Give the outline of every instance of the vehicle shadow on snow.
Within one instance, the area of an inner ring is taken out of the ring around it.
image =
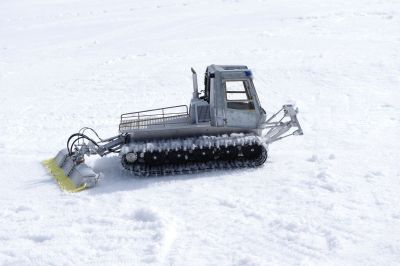
[[[100,158],[93,162],[93,166],[94,171],[101,174],[100,180],[96,187],[92,188],[87,192],[97,194],[111,193],[119,191],[126,191],[142,189],[156,184],[161,185],[164,183],[167,184],[173,181],[184,181],[192,179],[205,178],[218,178],[231,176],[240,171],[246,171],[248,172],[257,171],[257,168],[253,168],[224,170],[219,169],[198,173],[177,175],[161,176],[138,177],[122,167],[119,156],[115,156],[111,157],[106,157]]]

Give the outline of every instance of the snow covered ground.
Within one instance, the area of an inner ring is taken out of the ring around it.
[[[321,1],[317,0],[212,0],[85,1],[69,0],[1,0],[0,8],[0,265],[364,265],[399,265],[400,258],[400,2],[396,0]],[[269,114],[288,102],[295,102],[300,109],[299,119],[306,134],[271,145],[268,163],[263,168],[157,178],[136,178],[122,170],[117,157],[90,159],[89,163],[105,176],[96,188],[76,194],[62,192],[39,162],[55,155],[65,144],[67,137],[83,126],[93,126],[104,137],[116,135],[120,113],[179,104],[187,104],[191,96],[191,65],[200,73],[211,63],[220,64],[246,64],[252,68],[261,101]]]

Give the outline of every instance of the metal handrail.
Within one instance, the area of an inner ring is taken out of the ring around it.
[[[134,129],[146,128],[151,125],[163,125],[164,127],[168,124],[176,124],[173,122],[173,118],[180,118],[184,117],[189,116],[188,109],[187,105],[180,105],[176,106],[166,107],[164,108],[152,109],[136,112],[126,113],[121,115],[121,119],[119,127],[120,130],[125,129],[125,130]],[[178,108],[180,107],[184,107],[186,111],[182,112],[177,112],[167,113],[166,111],[174,108]],[[160,111],[160,113],[152,114],[144,114],[149,112],[153,112],[156,111]]]
[[[183,114],[187,114],[187,112],[181,112],[177,113],[167,113],[163,115],[165,116],[170,116]],[[164,114],[153,114],[149,115],[140,115],[140,117],[146,117],[157,116],[157,115],[161,116]],[[133,115],[131,114],[124,116],[123,119],[134,117],[137,117],[138,114]]]
[[[187,116],[189,114],[185,113],[184,113],[177,115],[173,116],[163,117],[152,118],[144,119],[138,119],[122,121],[120,124],[129,124],[142,122],[146,122],[154,120],[164,120],[170,118],[174,118]]]
[[[137,125],[133,125],[130,123],[124,123],[120,124],[120,129],[124,128],[127,129],[132,129],[137,128],[137,129],[141,128],[145,128],[149,125],[162,125],[164,126],[169,125],[186,124],[186,122],[184,121],[174,122],[176,121],[170,121],[172,122],[164,123],[154,124],[150,124],[140,125],[142,124]]]
[[[156,111],[170,109],[180,107],[185,107],[186,109],[186,113],[188,113],[188,106],[186,105],[176,105],[178,106],[173,106],[161,108],[151,109],[135,112],[132,112],[121,114],[121,120],[124,116],[138,114],[152,111]]]

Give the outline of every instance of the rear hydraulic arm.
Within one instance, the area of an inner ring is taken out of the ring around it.
[[[269,129],[264,136],[265,140],[267,144],[274,142],[292,135],[303,135],[302,129],[297,118],[298,109],[293,106],[288,104],[283,106],[279,111],[274,114],[266,121],[262,124],[261,129]],[[283,111],[283,115],[277,122],[277,116],[282,113]],[[290,130],[293,128],[295,130]]]

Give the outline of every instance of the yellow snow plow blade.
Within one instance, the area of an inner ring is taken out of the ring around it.
[[[58,166],[55,158],[43,161],[43,164],[52,176],[55,178],[59,185],[62,190],[70,192],[78,192],[83,190],[86,188],[86,184],[83,184],[77,187],[65,174],[63,170]]]
[[[80,160],[80,162],[76,162],[77,158],[74,154],[70,154],[67,149],[64,149],[59,151],[55,158],[42,162],[48,170],[55,178],[60,186],[62,190],[72,192],[78,192],[96,185],[99,178],[99,174],[95,173],[91,168]],[[83,159],[82,157],[79,159]]]

